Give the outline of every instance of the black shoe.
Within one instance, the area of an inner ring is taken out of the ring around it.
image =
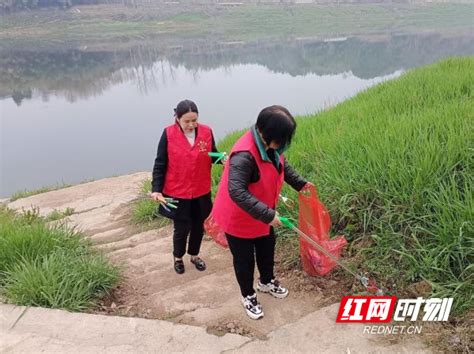
[[[204,261],[199,257],[192,257],[191,259],[191,263],[193,263],[195,265],[196,269],[200,271],[204,271],[206,269],[206,265]]]
[[[183,274],[185,272],[185,268],[184,265],[183,260],[175,260],[174,263],[174,270],[179,274]]]

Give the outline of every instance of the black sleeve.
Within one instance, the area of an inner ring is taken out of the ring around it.
[[[229,163],[229,182],[228,189],[231,199],[242,209],[248,213],[254,218],[268,224],[275,218],[275,210],[271,208],[259,200],[247,189],[251,181],[252,175],[257,167],[255,160],[249,152],[240,152],[231,156]]]
[[[289,184],[291,187],[297,191],[300,191],[304,186],[307,182],[307,181],[300,176],[288,163],[286,159],[285,158],[284,165],[284,176],[285,182]]]
[[[159,142],[152,175],[152,192],[162,192],[164,185],[168,159],[167,148],[167,138],[166,131],[164,130]]]
[[[212,132],[211,131],[212,141],[212,150],[210,151],[215,152],[219,152],[216,147],[215,140]],[[212,161],[212,163],[216,163],[214,162],[220,157],[211,157]],[[218,164],[222,164],[222,158],[218,163]]]

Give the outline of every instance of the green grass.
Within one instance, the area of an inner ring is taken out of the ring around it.
[[[160,7],[140,7],[132,9],[116,5],[88,6],[81,7],[81,14],[68,11],[51,11],[43,10],[19,13],[3,16],[0,22],[0,39],[3,45],[21,44],[37,46],[40,40],[43,46],[64,43],[93,46],[116,42],[115,45],[135,40],[141,41],[146,39],[155,41],[157,36],[184,38],[211,38],[215,41],[250,41],[302,37],[320,37],[379,34],[406,33],[424,31],[467,30],[472,29],[472,19],[474,8],[473,4],[398,4],[394,5],[372,4],[342,4],[338,5],[292,4],[277,4],[260,6],[249,4],[233,8],[224,8],[217,6],[191,6],[187,9],[170,7],[165,13]]]
[[[160,227],[167,225],[170,221],[166,218],[161,216],[158,212],[158,204],[146,195],[151,192],[151,180],[145,180],[142,185],[140,192],[140,197],[135,203],[132,210],[132,222],[139,224],[149,224],[153,223],[153,226]]]
[[[29,190],[24,190],[16,192],[10,197],[10,202],[12,202],[19,199],[24,198],[31,196],[56,190],[69,187],[72,185],[68,184],[62,184],[55,186],[38,188],[38,189],[27,191]]]
[[[394,30],[403,31],[423,28],[428,29],[434,29],[459,28],[465,26],[472,26],[472,16],[474,9],[471,5],[452,4],[410,5],[395,5],[365,4],[320,5],[308,4],[306,5],[265,6],[250,5],[238,7],[220,16],[204,21],[202,28],[213,28],[223,34],[231,34],[235,39],[248,40],[265,37],[281,38],[291,36],[302,37],[363,34],[372,33],[381,33]]]
[[[53,210],[46,218],[47,221],[55,221],[60,220],[64,218],[73,214],[74,213],[74,209],[69,207],[62,211],[60,210]]]
[[[474,225],[473,169],[474,73],[474,57],[452,59],[408,72],[398,79],[380,84],[329,110],[299,119],[295,141],[286,156],[295,169],[317,186],[321,198],[331,212],[334,233],[342,233],[354,244],[370,244],[362,249],[354,247],[359,253],[357,259],[361,259],[360,267],[368,271],[395,293],[402,293],[408,284],[425,279],[432,285],[432,296],[454,296],[454,309],[459,313],[474,307]],[[220,150],[228,150],[239,135],[234,133],[219,144]],[[296,211],[282,209],[281,214],[296,217]],[[283,193],[297,200],[295,193],[286,187]],[[220,172],[214,171],[213,180],[218,181]]]
[[[79,233],[73,228],[69,228],[62,224],[47,226],[47,219],[38,216],[38,209],[17,215],[9,209],[0,209],[0,295],[8,301],[18,305],[37,306],[75,310],[84,310],[90,308],[117,283],[119,275],[118,269],[107,262],[102,255],[93,250],[90,243]]]

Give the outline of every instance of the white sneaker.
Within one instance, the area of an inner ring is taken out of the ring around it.
[[[265,315],[264,314],[261,304],[258,302],[256,293],[253,294],[246,297],[242,297],[242,303],[246,311],[247,315],[251,318],[256,320],[261,318]]]
[[[257,286],[257,290],[264,293],[269,293],[276,298],[278,298],[282,299],[287,297],[289,292],[288,289],[285,288],[281,286],[278,280],[274,279],[269,283],[265,284],[262,284],[259,279]]]

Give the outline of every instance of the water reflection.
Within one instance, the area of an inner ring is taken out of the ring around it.
[[[474,36],[445,37],[440,34],[430,34],[426,35],[403,35],[388,37],[384,36],[360,38],[341,38],[323,41],[302,40],[280,43],[256,43],[247,45],[239,44],[230,47],[222,45],[211,51],[202,51],[198,52],[184,51],[171,55],[170,62],[182,64],[188,69],[207,69],[239,63],[255,63],[263,65],[273,72],[288,73],[293,76],[304,75],[311,73],[321,75],[336,74],[344,72],[351,72],[356,76],[363,79],[368,79],[389,74],[401,69],[407,69],[424,65],[448,57],[474,54]]]
[[[148,94],[150,90],[157,90],[174,79],[173,68],[182,65],[199,80],[199,74],[203,71],[240,64],[259,64],[276,73],[287,73],[293,76],[312,74],[323,75],[350,72],[358,78],[369,79],[393,73],[398,70],[402,70],[428,64],[449,56],[472,55],[474,51],[474,36],[455,36],[447,37],[440,34],[404,35],[389,37],[346,38],[342,40],[332,41],[299,40],[267,43],[224,43],[190,42],[183,46],[171,43],[153,47],[138,46],[130,50],[96,51],[67,50],[63,51],[40,51],[16,50],[0,52],[0,98],[11,97],[18,106],[23,100],[38,96],[46,99],[52,94],[64,96],[70,102],[99,95],[114,85],[128,81],[135,81],[141,94]],[[153,64],[159,62],[158,66]]]
[[[136,84],[143,81],[126,81],[114,85],[97,97],[72,102],[66,97],[51,95],[47,101],[35,97],[23,101],[19,108],[12,100],[2,100],[2,130],[0,160],[2,176],[0,195],[8,195],[23,188],[32,189],[63,182],[69,183],[144,170],[151,170],[158,139],[164,127],[173,122],[172,109],[179,100],[186,97],[196,101],[200,111],[200,121],[213,127],[216,139],[220,139],[228,132],[249,126],[264,106],[277,103],[287,106],[293,114],[306,114],[337,103],[365,88],[399,73],[367,80],[360,79],[349,73],[321,76],[314,74],[294,77],[288,74],[274,73],[259,64],[238,65],[204,71],[191,72],[183,66],[174,66],[169,62],[161,61],[154,64],[149,71],[155,73],[164,68],[162,72],[165,78],[158,90],[151,90],[148,95],[138,94]]]
[[[198,42],[180,46],[172,44],[152,47],[136,47],[132,50],[101,51],[77,50],[36,51],[18,50],[0,52],[0,104],[1,108],[0,165],[0,196],[7,196],[18,190],[86,180],[151,169],[158,139],[164,127],[172,122],[172,108],[180,99],[189,98],[196,101],[200,110],[200,120],[213,127],[217,140],[230,131],[248,126],[253,121],[262,107],[272,104],[284,104],[296,115],[310,113],[335,104],[376,83],[397,76],[406,69],[426,64],[448,56],[474,54],[474,38],[465,36],[448,38],[440,35],[398,36],[390,38],[352,38],[330,42],[305,40],[276,43],[218,44]]]

